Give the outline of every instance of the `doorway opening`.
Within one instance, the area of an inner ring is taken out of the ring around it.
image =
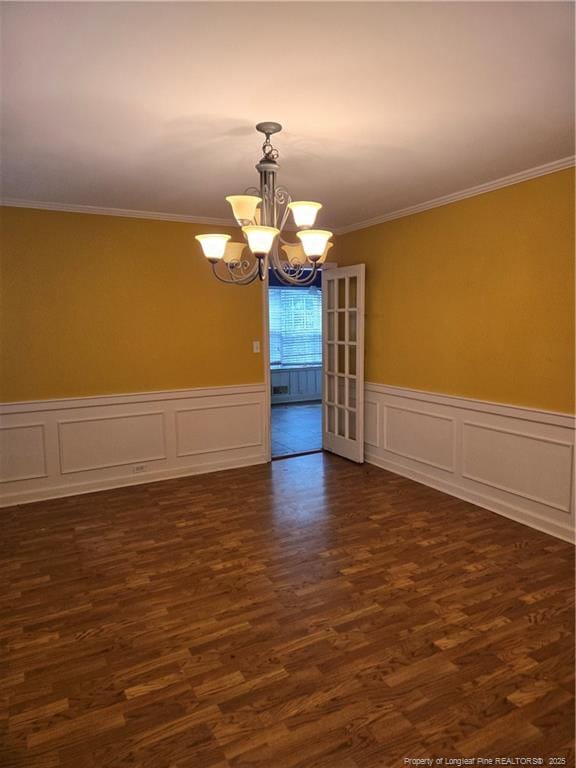
[[[268,293],[270,374],[271,390],[271,453],[273,459],[322,451],[322,305],[321,270],[314,281],[310,286],[285,286],[270,272]]]

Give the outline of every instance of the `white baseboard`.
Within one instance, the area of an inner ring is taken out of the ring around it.
[[[365,420],[366,460],[380,467],[415,480],[562,539],[574,542],[574,417],[564,414],[368,383],[365,388]]]
[[[267,462],[265,439],[265,385],[233,386],[123,395],[13,403],[0,406],[0,507],[191,475]]]
[[[391,472],[408,478],[468,502],[564,540],[574,543],[574,530],[569,525],[557,523],[530,513],[520,507],[513,507],[493,498],[486,494],[480,494],[420,471],[414,470],[372,454],[366,453],[366,461]]]

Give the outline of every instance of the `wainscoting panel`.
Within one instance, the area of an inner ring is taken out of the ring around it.
[[[381,422],[381,409],[379,401],[370,398],[366,395],[364,404],[365,414],[365,445],[370,448],[377,448],[380,446]]]
[[[14,481],[42,478],[46,476],[45,424],[20,424],[0,427],[0,482],[4,483]]]
[[[454,422],[453,418],[405,408],[393,407],[386,405],[385,418],[385,448],[388,452],[412,459],[420,462],[449,472],[453,472],[453,463],[454,441],[453,434]]]
[[[4,506],[174,477],[266,462],[267,456],[265,442],[265,385],[242,385],[233,387],[195,389],[101,397],[14,403],[0,406],[0,506]]]
[[[570,443],[553,440],[534,434],[524,434],[477,423],[463,422],[463,477],[540,503],[566,513],[570,512],[570,483],[565,480],[570,477],[572,462],[572,447]],[[509,461],[514,456],[514,462]]]
[[[159,413],[105,416],[98,418],[79,419],[59,422],[60,461],[62,474],[87,470],[93,470],[164,459],[166,458],[164,427],[165,418],[163,412]]]
[[[411,478],[566,540],[574,541],[573,471],[574,467],[574,418],[568,415],[367,383],[365,395],[366,460],[388,470]]]
[[[248,403],[228,404],[224,406],[214,405],[206,407],[199,406],[176,412],[177,441],[177,455],[181,457],[221,451],[256,447],[262,445],[262,432],[261,403],[257,401]],[[229,426],[231,420],[235,423],[234,442],[231,442]]]

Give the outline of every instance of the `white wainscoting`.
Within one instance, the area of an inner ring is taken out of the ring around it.
[[[385,469],[413,479],[563,539],[574,542],[574,418],[569,415],[369,383],[365,386],[365,439],[366,460]]]
[[[96,397],[14,403],[0,406],[0,506],[4,506],[187,475],[267,462],[265,396],[264,384]]]
[[[16,403],[0,406],[0,506],[4,506],[193,474],[267,462],[265,385],[240,386]],[[367,461],[566,540],[574,540],[573,470],[574,466],[574,419],[568,415],[367,383],[365,390],[365,436]]]

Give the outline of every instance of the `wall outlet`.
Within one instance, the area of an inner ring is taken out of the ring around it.
[[[260,341],[253,341],[252,343],[253,349],[253,353],[260,353]]]
[[[142,464],[137,464],[139,465],[134,465],[132,468],[133,473],[141,473],[146,471],[146,465]]]

